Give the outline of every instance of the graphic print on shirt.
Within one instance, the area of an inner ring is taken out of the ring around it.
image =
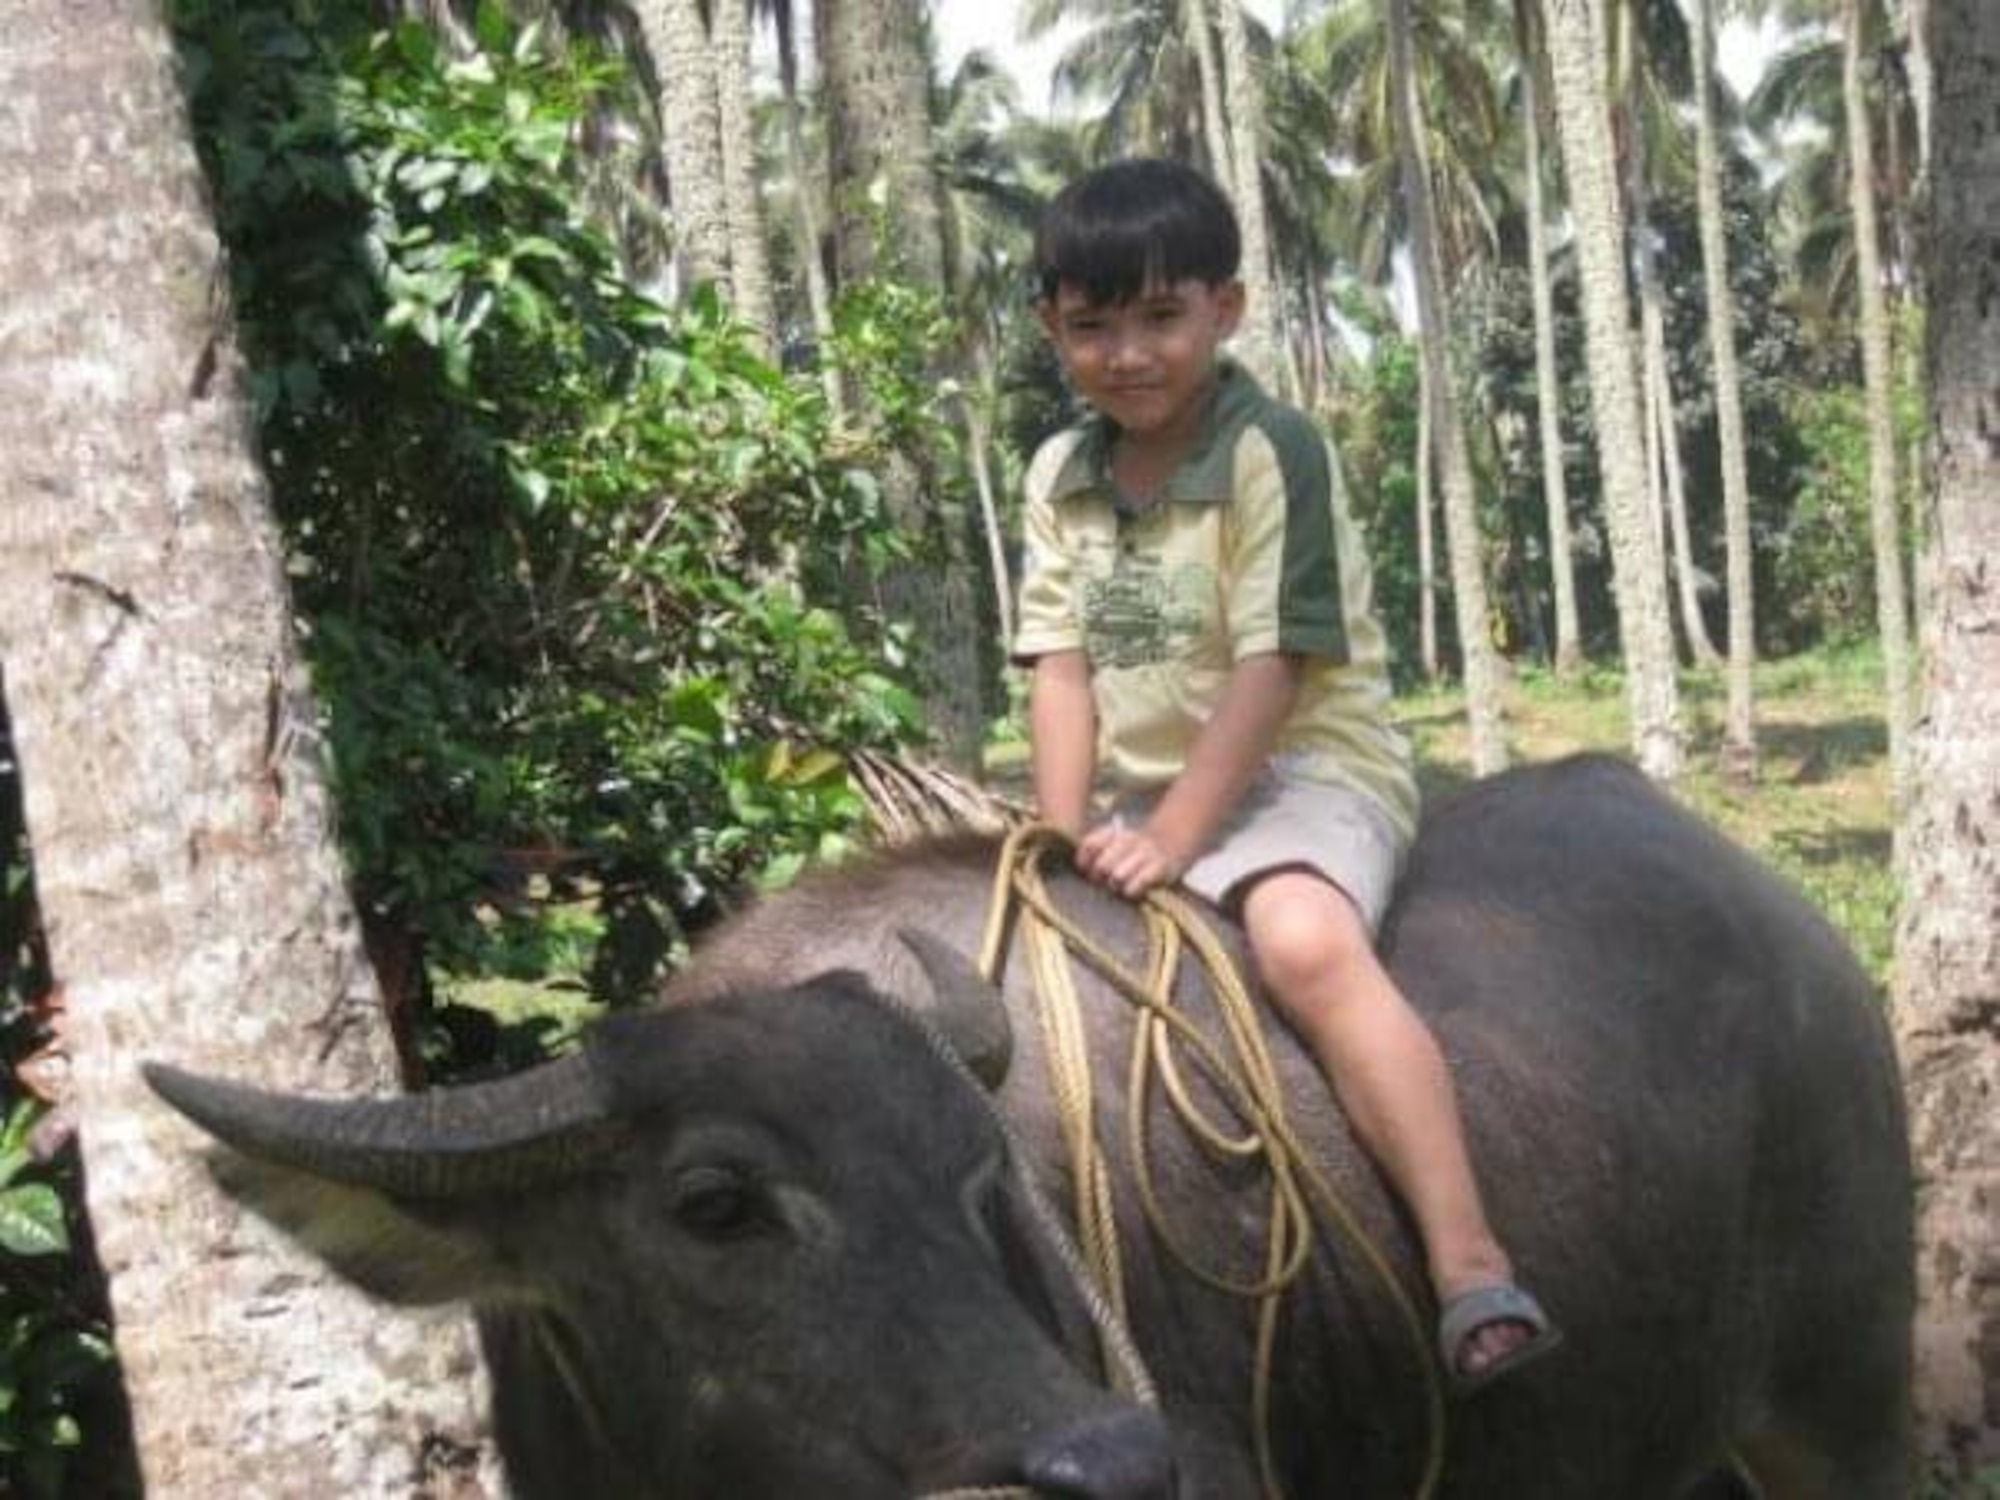
[[[1212,569],[1198,562],[1168,563],[1156,556],[1118,551],[1108,569],[1095,572],[1083,579],[1082,612],[1087,654],[1094,669],[1125,669],[1157,665],[1186,656],[1188,645],[1201,639],[1214,613],[1216,582]]]

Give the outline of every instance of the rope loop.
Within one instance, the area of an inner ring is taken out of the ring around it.
[[[1443,1386],[1418,1307],[1379,1247],[1294,1133],[1253,997],[1230,953],[1193,902],[1177,890],[1154,889],[1138,902],[1147,942],[1144,971],[1136,972],[1055,905],[1042,870],[1047,858],[1070,850],[1068,837],[1047,824],[1027,824],[1010,832],[1001,851],[978,960],[980,971],[996,984],[1012,939],[1028,963],[1073,1185],[1071,1208],[1086,1269],[1121,1330],[1129,1324],[1111,1174],[1096,1128],[1091,1058],[1071,961],[1080,959],[1136,1010],[1125,1119],[1130,1170],[1148,1227],[1170,1261],[1206,1286],[1254,1304],[1256,1357],[1250,1398],[1258,1464],[1266,1500],[1284,1500],[1271,1437],[1271,1388],[1278,1324],[1284,1298],[1305,1271],[1316,1241],[1335,1232],[1365,1263],[1398,1314],[1424,1376],[1428,1438],[1415,1496],[1428,1500],[1440,1482],[1446,1438]],[[1158,1193],[1151,1158],[1155,1087],[1181,1126],[1206,1148],[1225,1157],[1262,1160],[1271,1184],[1261,1274],[1249,1280],[1197,1257],[1176,1231]],[[1224,1040],[1220,1045],[1178,1008],[1174,998],[1185,957],[1191,955],[1205,976]],[[1232,1119],[1220,1122],[1203,1111],[1187,1085],[1190,1067],[1202,1077]],[[1100,1343],[1114,1388],[1124,1389],[1119,1362],[1100,1325]],[[1033,1493],[1005,1490],[948,1493],[955,1497]]]

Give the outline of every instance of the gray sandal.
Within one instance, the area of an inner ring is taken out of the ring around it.
[[[1564,1338],[1535,1297],[1512,1282],[1502,1282],[1478,1287],[1454,1297],[1442,1307],[1438,1331],[1439,1351],[1448,1384],[1455,1395],[1466,1396],[1544,1356],[1559,1347]],[[1466,1339],[1481,1328],[1511,1321],[1529,1329],[1528,1337],[1476,1371],[1463,1370],[1460,1359]]]

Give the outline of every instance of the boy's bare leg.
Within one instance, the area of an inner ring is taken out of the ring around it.
[[[1379,1164],[1416,1220],[1425,1245],[1429,1275],[1441,1302],[1470,1289],[1511,1278],[1511,1262],[1490,1228],[1471,1167],[1452,1082],[1435,1039],[1380,965],[1359,913],[1343,893],[1315,873],[1282,870],[1256,882],[1243,901],[1243,914],[1256,961],[1274,1002],[1312,1051],[1363,1144]],[[1530,1337],[1531,1330],[1518,1322],[1502,1321],[1474,1330],[1456,1356],[1463,1371],[1474,1373]]]

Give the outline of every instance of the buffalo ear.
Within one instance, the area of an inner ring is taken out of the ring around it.
[[[931,989],[932,1003],[921,1008],[926,1018],[938,1029],[957,1056],[986,1088],[996,1091],[1005,1080],[1012,1060],[1013,1038],[1011,1023],[1001,994],[956,948],[916,928],[897,928],[896,937],[919,963]]]

